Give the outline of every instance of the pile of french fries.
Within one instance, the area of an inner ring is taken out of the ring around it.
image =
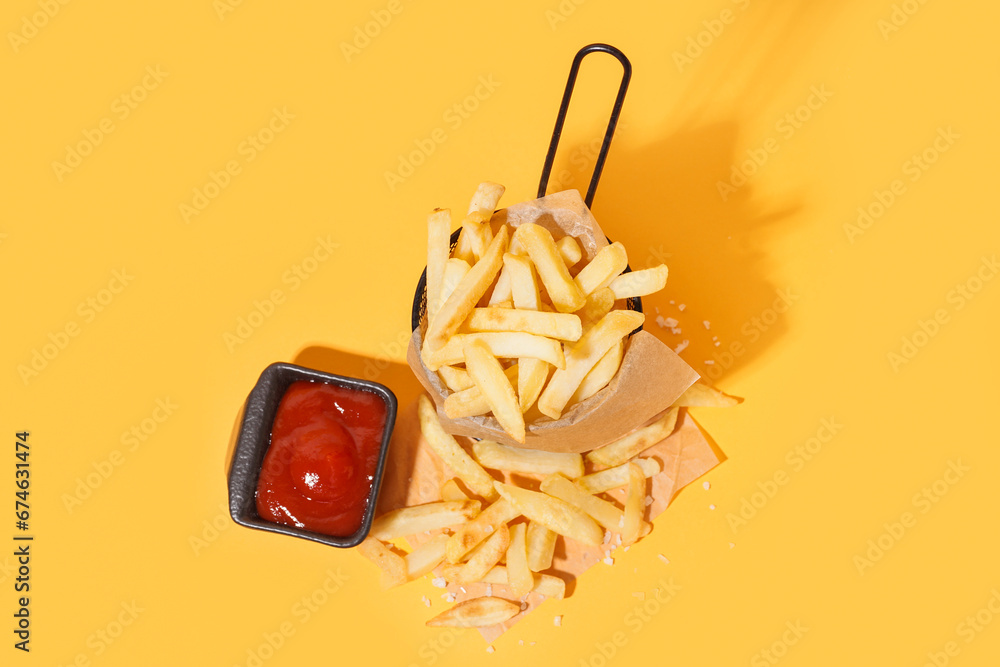
[[[544,227],[523,223],[512,234],[507,226],[490,224],[504,187],[487,181],[477,188],[453,252],[450,247],[451,217],[448,210],[435,210],[428,219],[427,327],[421,352],[422,361],[449,389],[444,408],[451,419],[492,413],[508,435],[523,444],[526,418],[534,412],[557,420],[569,407],[592,396],[611,381],[621,365],[626,336],[643,323],[643,314],[614,307],[617,301],[662,290],[668,275],[664,266],[623,274],[628,258],[619,242],[604,247],[582,268],[580,243],[568,236],[556,240]],[[552,567],[559,538],[599,547],[615,532],[626,547],[648,534],[652,527],[645,517],[647,480],[662,471],[659,461],[641,454],[673,433],[680,409],[691,406],[729,407],[741,401],[696,382],[659,418],[611,443],[583,454],[540,451],[480,440],[464,446],[442,427],[432,400],[422,394],[417,408],[423,440],[453,475],[441,487],[439,501],[396,509],[377,517],[359,551],[381,568],[383,587],[391,587],[435,573],[447,583],[467,584],[480,582],[499,587],[501,594],[467,599],[426,622],[431,627],[486,627],[507,621],[519,613],[528,593],[562,599],[566,583]],[[531,480],[531,488],[501,481],[489,471]],[[395,541],[416,536],[423,542],[406,553]],[[606,492],[623,487],[628,490],[621,507]]]
[[[612,380],[622,363],[626,336],[643,324],[644,314],[614,307],[625,299],[649,295],[665,287],[668,271],[664,265],[623,274],[628,262],[624,246],[617,242],[604,247],[583,267],[580,243],[568,235],[556,240],[546,228],[530,222],[514,229],[490,222],[505,187],[487,181],[479,185],[462,224],[457,244],[451,252],[451,215],[448,209],[437,209],[429,215],[426,283],[427,325],[420,356],[428,370],[437,372],[448,391],[443,408],[451,420],[491,413],[507,434],[520,443],[525,443],[525,422],[543,415],[557,421],[567,409],[597,393]]]

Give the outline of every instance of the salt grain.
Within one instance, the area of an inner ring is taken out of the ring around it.
[[[718,347],[722,344],[721,343],[717,341],[713,344],[717,347]]]
[[[717,507],[713,504],[710,504],[709,507],[710,510],[715,510],[716,508]]]
[[[706,360],[703,362],[707,365],[712,365],[715,363],[714,360]]]
[[[608,565],[613,565],[614,563],[614,559],[609,556],[603,559],[603,562]]]
[[[492,597],[493,593],[492,584],[487,584],[486,589],[486,597]]]
[[[556,627],[561,627],[562,623],[562,617],[563,616],[559,615],[553,618],[553,622]]]
[[[659,559],[661,559],[665,564],[669,564],[671,562],[662,554],[658,554]]]
[[[710,321],[705,320],[704,322],[703,320],[703,325],[705,326],[706,330],[709,330],[710,328]]]
[[[489,646],[486,650],[487,653],[490,654],[494,653],[495,650],[493,646]]]
[[[678,308],[680,311],[684,311],[686,307],[686,305],[684,304],[680,304],[679,303]]]
[[[422,596],[422,601],[424,602],[425,606],[430,607],[432,603],[430,599],[425,596]]]
[[[653,500],[652,496],[646,496],[645,501],[645,505],[646,507],[650,506],[653,502]]]
[[[704,481],[706,482],[703,482],[703,487],[705,490],[709,490],[711,486],[709,482],[708,481]]]
[[[438,577],[433,579],[431,583],[435,587],[440,588],[444,588],[447,586],[447,582],[445,578],[441,577]]]
[[[685,339],[673,349],[675,353],[679,354],[688,347],[690,341]]]
[[[735,544],[731,542],[729,544],[730,549],[734,548],[735,546]]]
[[[678,326],[678,322],[679,321],[674,318],[670,317],[671,318],[665,318],[664,320],[664,324],[669,327],[676,327]]]
[[[625,552],[626,552],[630,549],[630,545],[626,545],[623,550]]]
[[[611,531],[607,530],[606,531],[604,537],[603,544],[607,544],[610,542],[612,535]],[[623,522],[623,518],[621,522],[622,524]]]
[[[671,333],[677,335],[681,334],[682,333],[682,329],[680,327],[676,327],[671,329]]]

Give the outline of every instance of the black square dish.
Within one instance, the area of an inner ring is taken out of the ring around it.
[[[389,444],[397,412],[397,398],[388,388],[378,383],[326,373],[287,363],[274,363],[265,369],[247,398],[228,474],[229,503],[230,513],[236,523],[247,527],[311,540],[341,548],[353,547],[364,540],[370,529],[383,474]],[[256,492],[262,463],[270,445],[272,428],[278,407],[287,389],[296,381],[318,382],[376,394],[386,403],[386,418],[376,470],[361,526],[354,534],[342,537],[331,536],[261,519],[256,508]]]

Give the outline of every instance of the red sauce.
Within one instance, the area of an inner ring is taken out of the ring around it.
[[[278,408],[271,434],[271,443],[263,461],[256,494],[257,511],[262,519],[333,536],[350,536],[360,527],[376,471],[387,410],[384,400],[374,393],[343,388],[328,384],[300,381],[292,384],[285,393]]]

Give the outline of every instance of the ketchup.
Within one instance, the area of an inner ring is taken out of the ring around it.
[[[384,399],[374,393],[321,383],[298,381],[288,388],[279,405],[272,429],[270,446],[263,461],[256,493],[257,512],[263,519],[332,536],[349,536],[359,529],[367,505],[377,466],[387,409]]]

